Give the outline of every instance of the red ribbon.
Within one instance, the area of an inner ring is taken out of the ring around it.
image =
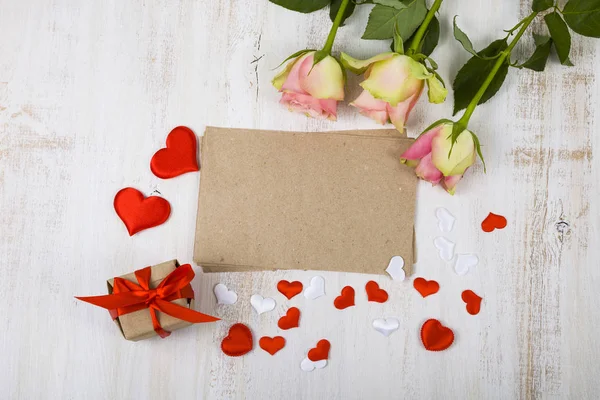
[[[113,319],[143,309],[148,308],[151,316],[155,332],[162,338],[168,337],[171,333],[163,329],[158,320],[156,311],[160,311],[173,317],[193,323],[213,322],[219,319],[170,302],[180,298],[194,298],[194,293],[190,283],[195,274],[189,263],[177,268],[167,276],[163,280],[155,289],[150,289],[149,284],[151,276],[151,266],[135,271],[135,275],[139,284],[118,277],[114,278],[113,293],[101,296],[75,297],[78,299],[109,310]]]

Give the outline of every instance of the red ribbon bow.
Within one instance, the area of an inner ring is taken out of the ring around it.
[[[113,319],[143,309],[148,308],[151,316],[155,332],[162,338],[168,337],[171,333],[163,329],[158,320],[156,311],[160,311],[173,317],[193,323],[213,322],[219,319],[170,302],[180,298],[194,298],[194,293],[190,283],[195,274],[189,263],[177,268],[167,276],[163,280],[155,289],[150,289],[149,284],[151,276],[151,266],[135,271],[135,275],[139,285],[128,280],[118,277],[114,278],[113,293],[101,296],[75,297],[78,299],[109,310]]]

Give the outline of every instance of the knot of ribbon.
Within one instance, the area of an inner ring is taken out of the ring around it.
[[[135,271],[137,283],[118,277],[114,278],[113,293],[108,295],[81,297],[75,298],[103,308],[108,309],[113,319],[140,310],[148,308],[150,313],[155,332],[162,338],[168,337],[171,333],[163,329],[158,320],[157,310],[176,318],[193,323],[213,322],[220,319],[170,302],[182,298],[194,298],[194,293],[190,283],[195,274],[189,263],[177,268],[164,278],[156,288],[150,289],[151,266]]]

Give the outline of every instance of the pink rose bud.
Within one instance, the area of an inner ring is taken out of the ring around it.
[[[311,117],[337,120],[337,102],[344,99],[344,75],[340,65],[336,59],[328,55],[316,64],[313,65],[315,51],[308,51],[292,59],[287,64],[284,70],[274,77],[272,81],[273,86],[283,93],[281,98],[280,103],[288,107],[290,111],[299,112]]]
[[[458,183],[465,172],[476,161],[476,147],[472,132],[465,129],[458,136],[453,147],[451,137],[453,127],[453,123],[441,123],[420,135],[412,146],[401,155],[401,162],[411,167],[415,168],[415,172],[418,177],[435,185],[440,183],[448,193],[454,194]]]
[[[386,52],[365,60],[357,60],[342,52],[340,59],[344,67],[357,74],[364,74],[365,80],[360,84],[364,89],[361,95],[349,104],[359,109],[360,113],[371,118],[380,124],[384,124],[389,121],[401,132],[410,113],[421,94],[426,80],[428,87],[429,102],[440,103],[446,99],[447,91],[435,74],[431,72],[421,63],[408,56],[392,52]]]

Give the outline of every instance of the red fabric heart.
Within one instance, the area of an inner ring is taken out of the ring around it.
[[[322,360],[327,360],[330,349],[330,343],[327,339],[323,339],[318,342],[316,347],[309,350],[308,355],[309,360],[316,362]]]
[[[441,351],[447,349],[454,342],[454,334],[452,330],[444,326],[436,319],[428,319],[423,325],[421,329],[421,339],[425,348],[430,351]]]
[[[277,287],[278,291],[282,293],[286,297],[290,299],[292,298],[301,292],[303,288],[303,284],[298,281],[289,282],[286,280],[282,280],[278,282]]]
[[[482,221],[481,225],[483,232],[491,232],[497,229],[504,229],[507,225],[507,221],[505,217],[500,215],[494,214],[490,212],[488,216]]]
[[[235,357],[237,356],[241,356],[252,350],[253,346],[253,338],[252,333],[248,327],[241,323],[235,323],[229,330],[229,334],[221,341],[221,349],[226,355]]]
[[[355,293],[354,289],[350,286],[345,286],[342,290],[340,296],[336,297],[334,301],[334,305],[336,308],[341,310],[355,305]]]
[[[143,230],[160,225],[168,219],[171,210],[169,202],[161,197],[153,196],[146,198],[141,192],[133,188],[129,187],[120,190],[115,196],[114,201],[114,208],[118,216],[124,223],[130,235],[131,236]]]
[[[151,171],[158,177],[164,179],[172,178],[188,172],[199,171],[197,159],[197,144],[196,137],[192,130],[184,126],[178,126],[171,131],[167,137],[166,142],[166,148],[159,149],[153,156],[150,163]]]
[[[423,298],[436,293],[439,291],[439,284],[434,280],[429,281],[423,278],[419,278],[414,279],[413,285],[416,290],[421,294]]]
[[[284,347],[286,342],[284,338],[280,336],[273,337],[273,338],[265,336],[259,339],[259,346],[264,350],[273,356],[275,354]]]
[[[368,299],[368,301],[383,303],[388,300],[388,293],[384,290],[379,288],[378,282],[373,281],[369,281],[365,287]]]
[[[278,321],[278,325],[280,329],[286,330],[297,327],[299,326],[300,310],[295,307],[291,307],[287,312],[285,316],[281,317]]]
[[[476,315],[479,313],[481,304],[482,298],[470,290],[464,290],[461,295],[462,300],[466,303],[466,309],[468,313],[472,315]]]

